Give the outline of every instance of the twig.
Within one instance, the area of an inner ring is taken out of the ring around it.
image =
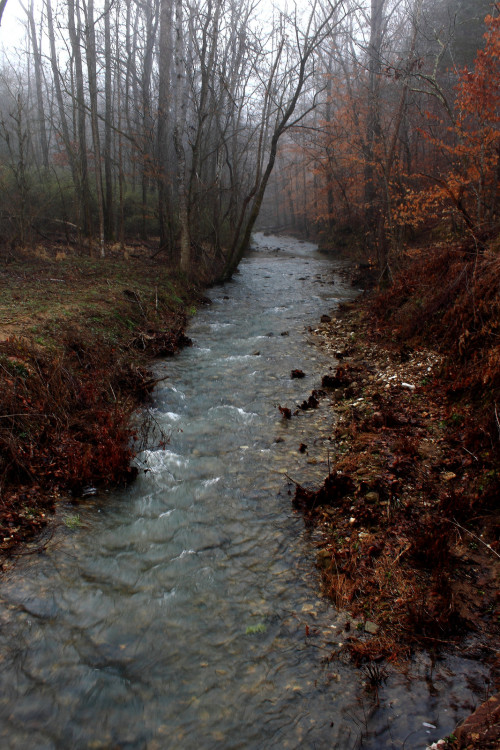
[[[477,461],[480,460],[464,446],[462,446],[463,449]]]
[[[497,557],[500,559],[500,555],[496,551],[492,549],[491,545],[487,543],[474,533],[469,530],[465,528],[457,522],[451,519],[445,519],[447,520],[461,530],[473,537],[482,544]]]
[[[29,412],[23,412],[25,413],[10,414],[4,415],[0,415],[0,419],[6,419],[16,417],[44,417],[51,416],[51,415],[43,413]]]
[[[500,421],[497,408],[497,404],[495,402],[495,415],[497,427],[498,433],[499,431],[499,439],[500,437]]]
[[[143,389],[149,389],[154,387],[159,383],[169,379],[169,375],[166,375],[160,378],[150,379],[146,381],[143,381],[142,386]]]
[[[398,561],[402,556],[404,554],[411,548],[411,544],[410,542],[407,546],[402,549],[393,562],[393,564],[397,563]]]
[[[51,541],[54,535],[54,528],[50,533],[48,537],[43,542],[43,543],[33,548],[26,548],[19,551],[8,550],[9,555],[16,557],[21,557],[31,555],[38,554],[45,551],[48,545]]]
[[[457,642],[453,640],[446,640],[420,634],[417,636],[421,639],[428,640],[434,642],[448,644],[454,644]]]

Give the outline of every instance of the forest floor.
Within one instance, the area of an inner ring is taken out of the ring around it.
[[[153,249],[138,242],[124,252],[116,250],[103,260],[46,245],[30,252],[10,254],[0,260],[0,531],[0,566],[8,566],[10,557],[27,552],[19,544],[33,538],[40,541],[39,532],[47,525],[59,499],[73,497],[75,503],[102,488],[123,484],[133,479],[137,470],[131,466],[131,457],[145,439],[164,440],[151,419],[138,426],[133,420],[134,411],[146,400],[155,383],[147,366],[153,357],[173,355],[190,340],[183,334],[188,317],[204,299],[197,288],[169,271],[162,256],[152,259]]]
[[[317,558],[324,592],[339,609],[348,612],[343,650],[331,654],[332,660],[347,652],[356,663],[368,665],[367,677],[375,689],[386,673],[380,663],[386,660],[402,663],[418,648],[435,652],[460,648],[463,655],[491,665],[491,694],[500,691],[500,661],[498,650],[500,631],[499,585],[500,563],[500,428],[498,408],[499,257],[492,253],[476,259],[459,247],[453,256],[443,249],[407,265],[386,294],[370,293],[332,313],[332,320],[318,327],[320,342],[340,363],[323,376],[322,389],[331,396],[334,421],[330,472],[321,487],[313,489],[297,485],[293,502],[314,530],[318,545]],[[500,705],[499,701],[484,708],[482,718],[474,719],[445,747],[500,748]],[[456,326],[462,329],[462,348]],[[435,279],[438,267],[443,276]]]

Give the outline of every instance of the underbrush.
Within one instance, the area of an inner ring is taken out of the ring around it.
[[[3,491],[10,485],[20,482],[34,481],[45,487],[68,489],[77,492],[91,482],[111,484],[129,476],[131,449],[127,444],[129,435],[128,422],[133,404],[129,394],[146,393],[148,378],[146,371],[126,363],[120,358],[114,361],[112,349],[74,339],[53,357],[17,340],[0,343],[0,366],[3,376],[0,380],[0,398],[4,412],[0,428],[0,480]]]
[[[197,289],[170,275],[164,266],[147,262],[147,258],[132,260],[118,259],[100,264],[74,256],[61,261],[37,256],[18,259],[1,268],[3,338],[0,343],[0,551],[12,551],[45,524],[59,497],[81,497],[103,488],[127,484],[138,472],[130,461],[148,436],[142,425],[134,428],[134,410],[147,399],[156,382],[147,368],[151,357],[172,355],[191,342],[184,334],[188,313],[194,311],[193,303],[203,301]]]
[[[423,251],[400,271],[390,288],[374,297],[370,312],[375,316],[378,328],[395,342],[408,345],[432,345],[445,356],[450,391],[458,395],[462,393],[484,407],[490,408],[500,400],[500,254],[493,249],[495,242],[480,244],[470,239],[460,245],[449,245],[430,247]]]
[[[486,246],[479,251],[471,242],[457,247],[439,247],[421,251],[398,273],[392,286],[341,309],[324,334],[341,365],[323,378],[323,385],[331,389],[336,421],[331,437],[331,472],[318,490],[296,486],[294,505],[319,532],[318,560],[324,591],[337,607],[357,619],[362,632],[368,624],[374,637],[347,635],[345,647],[356,662],[409,656],[414,648],[445,649],[464,643],[464,635],[474,633],[468,649],[481,648],[485,659],[493,659],[493,642],[500,630],[497,589],[500,554],[498,499],[500,492],[500,256]]]

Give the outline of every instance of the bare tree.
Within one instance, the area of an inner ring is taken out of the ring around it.
[[[233,273],[249,245],[252,231],[260,210],[267,185],[275,163],[279,140],[288,129],[298,124],[303,117],[304,112],[293,118],[296,107],[305,84],[313,76],[313,68],[309,66],[315,52],[331,32],[332,23],[336,23],[336,14],[344,3],[340,0],[328,8],[326,14],[318,14],[318,6],[315,1],[312,6],[303,31],[301,31],[296,12],[292,19],[281,17],[280,33],[266,86],[265,105],[263,109],[265,129],[261,132],[264,137],[271,115],[274,121],[271,127],[271,135],[266,164],[262,171],[258,167],[254,184],[244,201],[237,229],[234,234],[233,243],[227,256],[223,274],[226,278]],[[295,36],[295,46],[293,55],[287,45],[287,35],[291,26]],[[246,207],[251,202],[249,214],[246,217]],[[263,157],[263,153],[258,155],[259,162]]]
[[[94,166],[99,224],[99,251],[101,257],[105,258],[105,231],[104,198],[102,176],[101,149],[99,130],[97,91],[97,58],[95,32],[94,5],[93,0],[88,0],[87,6],[84,4],[85,19],[86,55],[88,78],[89,100],[90,115],[94,157]]]
[[[103,156],[104,160],[105,187],[104,208],[104,229],[106,239],[111,239],[113,235],[113,186],[112,163],[112,129],[113,125],[112,100],[112,73],[113,69],[111,53],[112,46],[111,35],[111,0],[105,0],[103,13],[104,19],[104,60],[105,82],[104,90],[105,92],[105,116],[104,127],[105,125]]]
[[[171,260],[174,240],[173,232],[172,207],[172,192],[169,177],[169,119],[172,104],[170,94],[171,89],[172,61],[173,54],[172,41],[172,5],[170,0],[161,0],[160,7],[159,58],[158,108],[157,117],[158,206],[160,245],[160,249],[168,251],[168,256]]]
[[[72,95],[74,118],[74,127],[77,144],[77,159],[79,176],[78,183],[80,190],[80,200],[84,222],[84,231],[88,234],[92,234],[92,219],[88,168],[86,126],[86,109],[84,76],[81,50],[83,42],[81,31],[81,21],[78,7],[73,0],[67,0],[68,20],[68,28],[71,45],[72,56],[74,65],[74,73],[75,83]]]
[[[29,26],[29,31],[33,54],[36,94],[38,114],[38,127],[43,166],[46,170],[49,165],[49,149],[46,128],[46,121],[43,92],[42,75],[42,58],[38,42],[34,14],[34,7],[33,0],[31,0],[27,9],[21,2],[21,6],[27,15]]]
[[[192,272],[191,265],[191,248],[188,209],[186,170],[186,159],[184,142],[186,123],[187,101],[185,88],[186,84],[186,65],[185,56],[182,0],[175,0],[174,48],[175,94],[175,108],[173,132],[173,138],[177,162],[177,174],[176,178],[178,194],[177,198],[178,202],[179,239],[180,251],[179,265],[182,271],[188,273]]]

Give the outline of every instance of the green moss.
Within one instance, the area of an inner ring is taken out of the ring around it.
[[[246,631],[245,630],[246,635],[253,635],[260,634],[266,632],[266,625],[262,623],[257,623],[259,624],[247,626]]]

